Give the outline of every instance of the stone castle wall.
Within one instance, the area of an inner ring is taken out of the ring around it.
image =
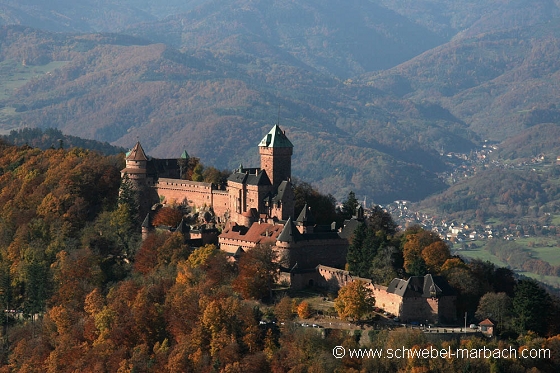
[[[212,206],[216,216],[221,217],[225,214],[229,207],[229,199],[227,191],[214,190],[211,183],[198,182],[176,179],[160,178],[154,184],[154,188],[159,196],[163,198],[165,203],[175,203],[180,204],[185,202],[190,206],[200,208],[206,206]]]
[[[319,265],[314,273],[298,273],[290,274],[289,279],[293,288],[303,288],[307,286],[316,286],[335,291],[351,282],[358,281],[363,281],[367,287],[371,289],[374,297],[376,306],[390,313],[399,317],[404,322],[412,321],[436,323],[446,323],[456,321],[456,315],[455,296],[444,296],[436,299],[420,297],[402,297],[396,294],[387,292],[387,287],[375,284],[369,279],[352,276],[348,271],[321,265]],[[284,279],[288,279],[287,275]]]

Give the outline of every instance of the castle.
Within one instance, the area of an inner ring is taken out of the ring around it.
[[[126,156],[126,168],[120,171],[122,178],[126,175],[138,190],[143,191],[142,198],[151,204],[159,202],[185,204],[199,208],[208,207],[212,209],[217,219],[227,224],[218,238],[221,249],[232,255],[240,250],[246,251],[260,244],[268,243],[274,246],[283,268],[313,268],[320,264],[343,268],[346,262],[348,240],[336,230],[335,226],[317,226],[308,207],[304,207],[303,211],[295,218],[295,197],[291,177],[291,159],[293,152],[293,145],[279,125],[274,125],[258,144],[260,156],[260,168],[246,168],[241,165],[228,177],[226,190],[221,190],[215,184],[185,180],[180,177],[189,154],[185,151],[179,159],[156,159],[147,157],[139,141]],[[144,223],[144,228],[149,228],[150,218],[148,215]]]
[[[395,279],[388,288],[373,284],[371,280],[355,278],[344,270],[349,243],[357,224],[356,220],[347,221],[344,227],[337,231],[336,225],[322,226],[316,224],[311,209],[306,205],[295,219],[295,197],[291,177],[291,159],[294,146],[277,124],[259,141],[260,168],[248,168],[240,166],[227,178],[227,188],[223,190],[210,183],[189,181],[181,179],[189,155],[185,150],[179,159],[148,159],[139,141],[126,156],[126,167],[121,172],[121,177],[128,177],[135,187],[143,193],[142,198],[151,203],[187,204],[191,206],[211,208],[217,219],[227,224],[217,238],[221,249],[236,259],[246,251],[263,244],[270,244],[276,252],[281,269],[280,279],[294,288],[313,286],[336,289],[352,281],[365,280],[385,309],[406,320],[454,321],[454,295],[441,279],[429,277],[404,280]],[[208,230],[209,234],[200,236],[200,230],[189,229],[182,221],[178,229],[191,237],[200,237],[202,243],[208,242],[208,237],[216,238],[217,230]],[[143,232],[151,227],[149,213],[143,223]],[[358,219],[363,217],[363,210],[359,208]]]
[[[126,174],[136,188],[140,190],[147,188],[157,193],[158,199],[149,202],[183,203],[198,207],[211,207],[215,215],[220,219],[246,226],[250,226],[253,222],[274,220],[278,221],[285,220],[294,215],[295,199],[291,182],[291,160],[293,145],[279,126],[275,125],[258,145],[261,158],[261,168],[246,168],[241,166],[232,173],[228,179],[226,190],[220,190],[215,184],[185,180],[180,178],[188,153],[184,151],[179,159],[160,159],[148,158],[139,141],[126,156],[126,168],[120,171],[122,177]]]

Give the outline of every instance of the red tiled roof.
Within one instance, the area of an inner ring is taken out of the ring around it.
[[[495,325],[492,321],[487,318],[487,319],[484,320],[479,323],[479,326],[493,326]]]
[[[128,160],[142,161],[146,161],[148,159],[147,158],[143,149],[139,142],[137,142],[135,146],[132,149],[126,158]]]

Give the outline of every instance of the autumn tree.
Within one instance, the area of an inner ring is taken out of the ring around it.
[[[404,232],[403,239],[404,241],[403,248],[404,268],[409,275],[422,276],[427,273],[427,266],[422,254],[425,248],[437,242],[441,242],[441,239],[435,232],[427,231],[417,227],[414,227]],[[434,253],[440,253],[439,245],[434,247]],[[437,255],[433,259],[433,264],[439,263],[439,259],[436,259]],[[444,259],[440,266],[446,261]],[[427,257],[432,258],[428,254]]]
[[[308,302],[307,301],[303,301],[298,305],[297,309],[298,317],[301,319],[306,319],[310,317],[311,315],[311,308]]]
[[[261,299],[270,294],[272,287],[278,276],[278,266],[276,262],[276,254],[270,245],[259,245],[241,256],[238,266],[239,270],[237,278],[233,281],[232,285],[235,291],[239,292],[245,299]]]
[[[343,319],[348,319],[359,320],[364,316],[372,312],[375,304],[375,300],[371,289],[367,287],[365,282],[361,281],[352,281],[340,289],[338,293],[338,297],[335,300],[335,309],[340,317]]]
[[[426,265],[428,272],[436,274],[440,273],[442,265],[451,257],[450,252],[448,246],[444,242],[440,240],[433,243],[429,245],[423,249],[421,255]]]
[[[156,213],[153,219],[152,223],[154,226],[158,226],[162,225],[172,227],[177,227],[183,217],[183,213],[179,209],[165,206],[159,209]]]
[[[288,321],[294,318],[294,300],[288,296],[283,296],[277,304],[275,305],[274,312],[277,318],[281,321]]]

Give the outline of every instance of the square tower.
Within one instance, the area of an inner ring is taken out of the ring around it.
[[[274,125],[270,132],[263,138],[259,144],[259,151],[261,159],[261,169],[265,170],[273,186],[277,188],[283,180],[290,180],[291,176],[291,158],[293,151],[293,145],[278,125]]]

